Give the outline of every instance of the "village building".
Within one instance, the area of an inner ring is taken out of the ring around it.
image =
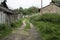
[[[18,21],[20,18],[20,14],[17,12],[10,10],[6,4],[6,0],[3,0],[5,1],[1,3],[0,6],[0,24],[7,23],[9,24],[10,23],[14,21]]]
[[[54,2],[51,2],[50,4],[46,6],[41,8],[40,11],[40,13],[60,13],[60,6],[57,6],[59,5]]]

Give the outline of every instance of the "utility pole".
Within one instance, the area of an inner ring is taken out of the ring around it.
[[[42,5],[42,0],[41,1],[41,7],[40,12],[42,15],[42,9],[43,3]]]

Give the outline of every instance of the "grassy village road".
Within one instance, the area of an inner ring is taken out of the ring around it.
[[[41,40],[41,39],[38,34],[38,33],[35,29],[35,28],[32,23],[31,24],[28,20],[28,24],[29,23],[31,28],[30,29],[26,31],[25,28],[25,27],[27,24],[26,25],[27,20],[24,19],[23,21],[23,25],[19,28],[18,28],[15,30],[13,30],[12,34],[7,37],[1,40]]]

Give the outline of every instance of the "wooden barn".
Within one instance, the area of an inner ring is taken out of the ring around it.
[[[3,0],[5,1],[1,3],[0,6],[0,24],[7,23],[9,24],[10,23],[14,21],[18,21],[20,18],[20,14],[16,12],[9,9],[6,4],[6,0]]]
[[[40,12],[45,13],[60,13],[60,8],[57,4],[56,6],[56,3],[52,2],[50,4],[42,8],[41,8]]]

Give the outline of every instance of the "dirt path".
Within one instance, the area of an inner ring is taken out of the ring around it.
[[[30,23],[30,28],[31,26],[30,32],[30,36],[26,39],[29,40],[41,40],[41,39],[38,34],[38,33],[32,23]]]
[[[29,31],[24,31],[24,29],[26,25],[26,20],[23,20],[23,25],[19,28],[18,28],[12,32],[12,34],[7,37],[1,40],[41,40],[36,30],[35,29],[35,28],[32,24],[31,22],[30,25],[31,29],[27,30]]]

